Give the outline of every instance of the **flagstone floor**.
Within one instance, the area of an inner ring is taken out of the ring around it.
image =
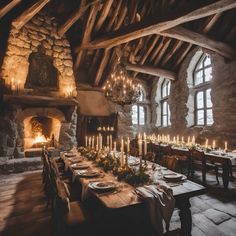
[[[16,174],[4,175],[0,175],[0,235],[7,236],[42,236],[51,236],[51,214],[50,210],[46,208],[46,200],[42,190],[41,175],[41,171],[33,171]],[[219,186],[216,183],[214,175],[207,174],[208,192],[207,194],[197,197],[191,198],[191,207],[193,218],[193,225],[192,236],[219,236],[223,235],[232,236],[236,236],[236,179],[230,182],[229,188],[226,192],[222,186],[222,180]],[[170,228],[172,230],[179,228],[180,224],[178,213],[176,209],[172,217]],[[170,235],[179,235],[176,232]],[[196,181],[200,181],[197,175]]]

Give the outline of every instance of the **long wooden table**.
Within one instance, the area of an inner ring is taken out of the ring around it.
[[[178,184],[172,184],[173,195],[176,201],[176,207],[180,210],[179,213],[181,224],[182,235],[191,235],[192,223],[192,219],[190,207],[191,207],[189,200],[192,197],[200,195],[206,193],[206,188],[198,184],[188,180],[186,180]],[[134,187],[124,182],[119,182],[120,186],[118,191],[110,194],[100,194],[93,190],[89,190],[91,194],[97,198],[106,208],[113,209],[120,209],[142,204],[143,203],[137,196],[134,190]],[[111,173],[105,173],[102,169],[98,167],[92,162],[85,159],[83,162],[88,163],[92,169],[96,169],[101,173],[100,177],[94,178],[80,178],[76,175],[75,180],[80,182],[83,186],[87,186],[92,181],[103,180],[110,180],[117,181],[116,177]],[[66,166],[71,166],[67,158],[63,156]],[[154,164],[147,161],[148,165],[152,165]],[[73,171],[72,167],[71,169],[72,173]]]
[[[204,152],[205,154],[206,160],[210,162],[218,163],[222,165],[222,170],[223,170],[222,174],[222,178],[223,184],[225,189],[228,189],[228,186],[230,178],[230,170],[232,170],[232,166],[236,164],[236,158],[227,156],[218,155],[214,153],[210,152]],[[172,147],[173,153],[173,154],[178,155],[184,155],[188,157],[189,158],[191,158],[189,153],[189,149],[185,148],[176,147]],[[156,144],[156,146],[157,146],[164,150],[166,146],[167,145],[160,145]],[[204,178],[203,181],[204,183]]]

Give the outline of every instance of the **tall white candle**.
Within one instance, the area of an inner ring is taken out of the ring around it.
[[[88,140],[89,144],[89,149],[91,146],[91,137],[89,137],[89,142]]]
[[[112,135],[110,135],[110,150],[112,150],[112,143],[113,143],[112,139]]]
[[[142,156],[142,139],[139,139],[138,142],[139,152],[139,156]]]
[[[190,142],[190,137],[188,136],[187,143],[189,146]]]
[[[122,137],[121,140],[121,151],[120,149],[121,153],[121,166],[125,165],[124,164],[124,141]]]
[[[92,148],[94,148],[94,135],[92,138]]]
[[[192,139],[192,143],[195,144],[195,136],[193,136]]]
[[[205,143],[205,147],[207,150],[208,146],[208,139],[206,139]]]
[[[109,146],[109,135],[107,135],[107,143],[106,144],[108,148]]]
[[[130,151],[130,140],[128,136],[127,138],[127,153],[131,152]]]
[[[184,137],[182,135],[181,142],[184,143]]]
[[[216,145],[216,141],[214,139],[212,145],[213,149],[215,149]]]
[[[87,148],[88,144],[88,137],[86,135],[85,140],[85,145]]]
[[[99,145],[99,136],[97,134],[96,139],[96,145],[98,151]]]
[[[144,155],[148,154],[147,153],[147,140],[145,138],[144,143]]]
[[[113,151],[114,153],[114,157],[116,157],[116,142],[114,142],[114,147]]]
[[[228,149],[228,144],[226,140],[225,142],[225,146],[224,150],[227,151]]]

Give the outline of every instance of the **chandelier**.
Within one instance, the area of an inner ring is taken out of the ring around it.
[[[120,57],[118,57],[118,63],[115,65],[113,70],[103,89],[105,94],[105,97],[109,100],[120,105],[129,105],[133,103],[137,102],[141,94],[140,88],[141,88],[140,84],[139,84],[135,82],[129,77],[127,72],[124,66],[120,61]]]

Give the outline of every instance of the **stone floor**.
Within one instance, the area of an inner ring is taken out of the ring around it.
[[[0,235],[7,236],[40,236],[38,235],[48,236],[52,235],[50,225],[51,218],[50,215],[50,210],[46,209],[46,202],[41,183],[41,171],[33,171],[16,174],[4,175],[0,175]],[[198,197],[191,198],[193,221],[193,225],[192,236],[217,236],[219,235],[236,236],[236,179],[230,182],[229,190],[227,192],[223,189],[221,180],[220,185],[216,185],[215,176],[207,174],[208,189],[208,193]],[[170,228],[173,230],[180,227],[178,212],[176,210],[172,217]],[[198,176],[195,181],[199,181]],[[179,235],[176,233],[172,235]]]

